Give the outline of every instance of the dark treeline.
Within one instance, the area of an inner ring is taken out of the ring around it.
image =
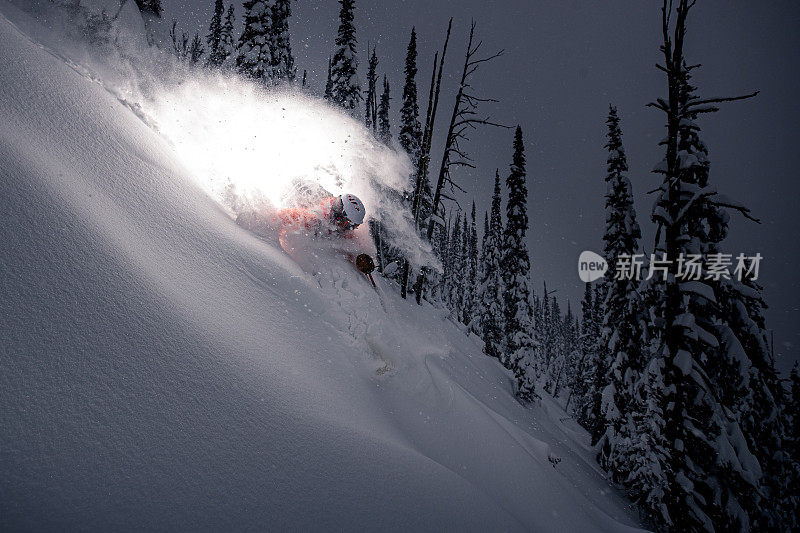
[[[686,24],[693,3],[687,0],[665,1],[662,8],[661,49],[667,96],[649,104],[665,116],[664,159],[653,170],[661,179],[650,218],[656,229],[655,252],[670,258],[699,254],[700,280],[682,282],[679,262],[669,263],[663,274],[644,279],[610,273],[587,287],[578,311],[567,301],[565,312],[543,281],[541,292],[533,290],[530,253],[527,247],[529,194],[523,129],[517,126],[509,137],[509,168],[495,171],[491,209],[480,217],[474,205],[464,210],[454,198],[463,191],[456,180],[458,167],[476,168],[466,148],[469,133],[481,126],[506,127],[481,116],[479,106],[495,100],[474,94],[470,82],[481,66],[503,53],[479,56],[475,22],[471,25],[459,84],[444,135],[444,150],[432,176],[431,140],[438,130],[437,115],[443,66],[448,58],[451,28],[447,28],[443,45],[433,58],[424,118],[418,100],[417,32],[411,27],[409,40],[392,52],[406,51],[401,90],[390,96],[391,73],[381,73],[379,51],[367,48],[367,88],[360,87],[354,0],[340,0],[339,22],[323,97],[359,117],[381,142],[408,153],[414,168],[402,197],[419,234],[430,242],[443,269],[416,268],[403,257],[377,220],[370,225],[378,251],[378,267],[384,276],[395,281],[401,294],[451,309],[451,318],[482,342],[486,354],[497,359],[514,378],[516,395],[526,404],[549,394],[588,431],[598,460],[612,482],[626,490],[652,528],[675,531],[748,530],[776,531],[798,529],[798,464],[800,380],[796,366],[787,384],[776,371],[764,317],[765,303],[756,282],[713,275],[713,258],[723,252],[730,212],[753,218],[746,208],[723,198],[712,184],[707,146],[702,142],[698,116],[718,111],[720,103],[751,97],[701,98],[691,80],[695,67],[685,57]],[[177,55],[210,68],[229,68],[263,83],[299,83],[289,40],[290,0],[247,0],[242,6],[243,29],[236,36],[234,6],[216,0],[207,38],[178,36],[173,23],[173,47]],[[611,268],[642,250],[618,109],[611,106],[608,113],[604,256]],[[140,8],[161,16],[159,0],[139,0]],[[399,125],[390,125],[390,106],[394,99],[401,106]]]

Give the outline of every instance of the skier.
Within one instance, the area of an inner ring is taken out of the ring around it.
[[[263,228],[277,225],[279,229],[279,243],[286,252],[292,254],[296,246],[295,236],[330,239],[343,239],[341,249],[347,257],[360,271],[369,276],[375,268],[375,263],[371,256],[362,250],[374,248],[371,238],[362,231],[356,231],[364,221],[366,212],[364,205],[359,198],[352,194],[345,194],[334,196],[329,194],[315,204],[280,209],[271,215],[254,212],[240,215],[237,219],[238,224],[257,233],[264,233]]]
[[[315,236],[330,236],[335,235],[352,239],[354,230],[363,223],[365,216],[365,209],[360,199],[350,193],[337,196],[328,196],[321,201],[318,206],[285,208],[278,211],[278,216],[283,227],[282,233],[289,231],[302,231]]]

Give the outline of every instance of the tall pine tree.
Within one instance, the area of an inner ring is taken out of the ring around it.
[[[239,39],[236,66],[237,70],[246,77],[265,83],[270,80],[272,69],[272,45],[271,41],[272,23],[272,11],[269,4],[266,0],[246,0],[243,5],[245,11],[244,20],[244,29]]]
[[[418,93],[416,79],[417,71],[417,39],[415,29],[412,28],[410,39],[407,49],[404,70],[404,82],[402,96],[402,104],[400,114],[400,126],[398,136],[398,142],[401,147],[410,157],[414,171],[409,177],[408,186],[404,192],[404,200],[413,216],[414,207],[416,203],[416,180],[423,140],[422,128],[419,119]],[[430,213],[432,198],[430,182],[426,171],[420,175],[422,179],[419,209],[419,220],[426,220]],[[424,231],[424,228],[420,227],[420,231]],[[409,267],[406,262],[405,268]]]
[[[601,403],[602,429],[604,433],[600,447],[600,462],[617,480],[626,479],[628,472],[624,448],[630,444],[631,429],[630,408],[635,405],[635,387],[646,363],[645,354],[642,349],[644,329],[643,303],[638,292],[639,280],[629,276],[616,276],[612,273],[602,280],[606,294],[604,305],[601,311],[602,319],[600,338],[607,359],[603,367]],[[604,240],[604,257],[608,265],[617,265],[621,258],[638,253],[641,231],[636,219],[631,183],[626,175],[628,169],[627,160],[622,143],[622,133],[616,108],[610,107],[606,123],[608,128],[606,147],[608,151],[606,182],[607,190],[605,199],[606,217]]]
[[[470,228],[467,215],[465,212],[462,220],[461,241],[462,260],[461,264],[462,268],[461,272],[460,289],[458,296],[458,316],[460,321],[465,325],[469,323],[469,319],[467,315],[467,310],[471,297],[471,291],[468,285],[469,280],[470,258]]]
[[[358,103],[361,99],[362,95],[357,73],[358,63],[356,49],[357,43],[354,22],[354,11],[355,7],[354,0],[339,0],[340,5],[338,33],[335,41],[336,49],[332,59],[330,75],[330,92],[329,99],[337,105],[349,111],[353,114],[357,113]]]
[[[667,135],[662,143],[667,154],[654,171],[663,176],[651,217],[657,225],[655,252],[658,258],[666,257],[669,276],[652,276],[645,288],[650,295],[650,335],[656,342],[653,355],[656,364],[663,369],[663,384],[660,388],[658,409],[663,415],[663,438],[671,451],[659,468],[666,473],[665,491],[661,500],[652,502],[652,510],[661,509],[661,517],[669,526],[678,530],[716,529],[727,530],[746,530],[759,521],[750,504],[769,495],[763,485],[763,471],[742,430],[742,399],[748,396],[748,369],[754,366],[726,312],[724,281],[708,268],[726,234],[729,216],[723,209],[734,208],[749,216],[748,211],[719,197],[708,184],[710,163],[695,120],[698,114],[717,111],[716,103],[731,99],[699,99],[689,83],[689,67],[684,58],[686,19],[693,2],[679,0],[673,13],[672,3],[665,0],[662,11],[663,51],[665,62],[659,67],[667,76],[667,97],[651,104],[666,113]],[[683,280],[681,258],[697,256],[705,263],[699,279]]]
[[[415,169],[422,140],[422,132],[419,117],[418,94],[417,90],[416,77],[418,71],[417,62],[416,31],[412,28],[410,40],[407,49],[404,71],[405,78],[402,95],[401,124],[398,139],[399,144],[411,157]],[[431,187],[428,183],[428,192]]]
[[[462,310],[462,322],[468,326],[472,326],[477,306],[477,287],[476,287],[478,272],[478,249],[476,219],[476,207],[473,200],[469,226],[464,229],[466,244],[465,285],[461,296],[462,300],[461,306]]]
[[[554,295],[551,302],[549,316],[550,322],[549,326],[550,334],[552,339],[550,351],[551,351],[549,365],[546,373],[545,388],[553,397],[557,397],[559,392],[559,384],[567,362],[566,358],[567,354],[564,341],[565,333],[559,305],[556,297]]]
[[[367,76],[367,85],[365,105],[365,125],[368,129],[372,129],[374,133],[377,133],[377,110],[378,106],[377,85],[377,67],[379,62],[376,54],[376,50],[374,47],[369,58]]]
[[[457,319],[460,319],[459,307],[460,297],[462,291],[463,281],[464,255],[462,233],[462,212],[458,211],[453,225],[450,237],[450,258],[449,256],[451,274],[449,278],[447,301],[448,305]]]
[[[491,212],[488,230],[484,237],[482,274],[480,287],[481,313],[480,328],[485,353],[500,360],[503,355],[504,345],[503,303],[505,290],[501,270],[501,265],[503,249],[503,233],[501,209],[502,200],[499,171],[495,175],[494,192],[492,197]]]
[[[433,242],[436,253],[443,267],[434,286],[434,294],[431,300],[435,300],[445,306],[448,305],[447,298],[449,294],[450,279],[452,268],[452,263],[450,260],[450,232],[451,226],[450,221],[445,225],[441,225],[437,230],[436,237]]]
[[[386,76],[384,74],[383,81],[383,90],[381,94],[377,117],[378,123],[378,137],[381,142],[387,146],[391,146],[390,115],[390,86]]]
[[[220,61],[219,65],[225,66],[230,57],[232,57],[236,49],[236,41],[234,35],[234,23],[235,19],[234,10],[234,6],[232,3],[228,9],[223,23],[221,29],[220,42],[219,49]]]
[[[644,514],[655,524],[670,524],[669,511],[665,502],[665,497],[669,488],[670,466],[672,451],[665,434],[665,397],[664,360],[660,357],[652,357],[644,371],[637,388],[637,401],[630,411],[630,425],[632,429],[629,441],[620,454],[624,453],[628,464],[624,467],[628,474],[624,481],[631,497],[644,510]],[[648,348],[658,349],[659,342],[655,341]],[[648,349],[648,353],[655,355],[655,352]]]
[[[795,363],[790,373],[789,384],[789,390],[786,396],[786,408],[785,413],[787,425],[787,449],[790,455],[796,461],[800,460],[800,372],[798,368],[798,362]],[[798,490],[793,492],[798,495]]]
[[[776,370],[765,323],[764,310],[766,306],[756,283],[749,280],[739,281],[733,277],[731,280],[720,280],[720,286],[715,287],[715,296],[724,319],[717,326],[721,349],[740,361],[740,367],[735,369],[741,380],[741,389],[724,400],[732,402],[748,447],[757,458],[763,474],[760,481],[761,491],[744,502],[750,516],[752,528],[759,530],[798,529],[798,507],[800,495],[793,487],[797,487],[800,470],[797,457],[791,454],[791,428],[785,405],[783,386]],[[722,379],[735,384],[737,376],[722,375]]]
[[[533,356],[533,315],[530,303],[530,260],[527,247],[526,236],[528,227],[526,171],[522,130],[517,125],[513,143],[513,156],[509,175],[506,180],[509,196],[507,207],[507,221],[504,235],[503,258],[501,266],[505,289],[504,322],[505,353],[502,362],[514,372],[520,383],[527,369],[533,370],[537,367],[531,364]],[[521,393],[529,399],[532,391],[527,390]],[[529,376],[532,381],[538,380],[538,376]]]
[[[224,8],[223,0],[216,0],[213,15],[209,27],[209,32],[206,38],[209,54],[206,61],[207,66],[213,67],[217,67],[221,66],[225,58],[222,52],[222,35]]]
[[[580,357],[579,368],[573,388],[576,401],[575,413],[577,422],[592,433],[597,424],[593,408],[596,395],[596,376],[598,365],[596,347],[598,334],[596,322],[594,316],[595,296],[591,283],[585,283],[584,297],[581,303],[581,328],[579,342]]]
[[[328,61],[328,65],[326,81],[324,93],[324,99],[329,101],[332,97],[332,91],[333,87],[332,78],[332,59],[329,55]]]
[[[291,82],[295,80],[297,72],[291,47],[289,27],[289,19],[291,15],[291,7],[290,0],[276,0],[271,9],[271,25],[270,40],[272,48],[271,55],[271,77],[274,82],[281,82],[286,81]]]

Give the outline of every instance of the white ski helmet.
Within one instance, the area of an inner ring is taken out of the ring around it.
[[[366,212],[364,205],[359,198],[352,194],[342,194],[339,198],[340,202],[337,206],[340,210],[340,214],[346,219],[345,222],[355,227],[363,223]]]

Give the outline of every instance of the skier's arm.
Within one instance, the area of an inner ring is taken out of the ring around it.
[[[349,261],[357,266],[357,258],[361,255],[368,255],[372,261],[376,251],[374,242],[369,233],[369,228],[363,225],[342,235],[343,250]],[[374,264],[374,260],[371,262]]]

